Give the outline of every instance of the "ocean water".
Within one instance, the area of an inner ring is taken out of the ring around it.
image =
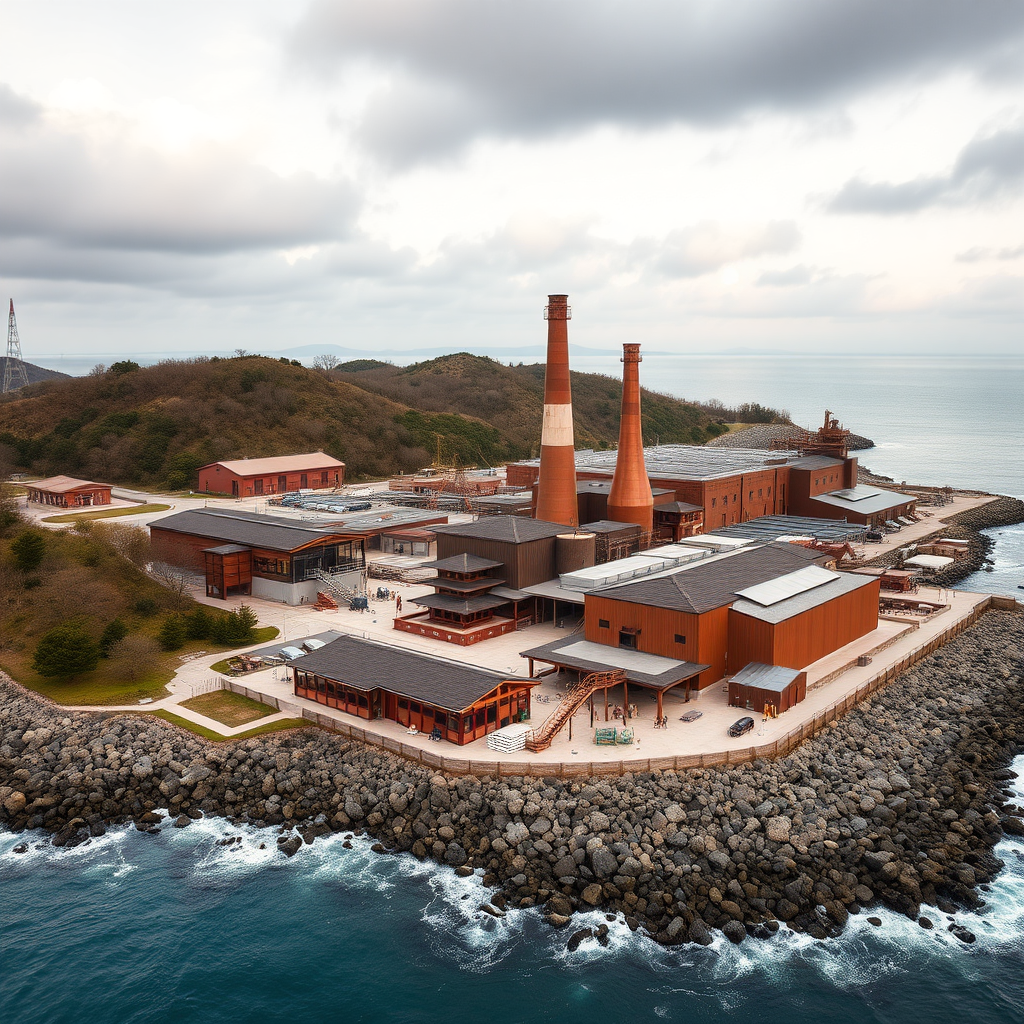
[[[276,851],[276,831],[244,829],[213,819],[151,837],[123,827],[72,851],[54,849],[43,835],[0,834],[0,1024],[136,1024],[304,1021],[447,1022],[683,1022],[756,1021],[760,1024],[1007,1022],[1024,1020],[1024,843],[1006,839],[996,850],[1005,863],[980,912],[955,917],[979,937],[969,948],[947,933],[948,916],[926,909],[935,931],[883,910],[880,929],[857,916],[841,939],[820,942],[782,930],[772,941],[665,949],[611,921],[608,949],[588,940],[573,954],[564,950],[569,931],[552,932],[534,910],[514,911],[499,921],[477,910],[488,895],[477,878],[464,879],[410,857],[375,856],[361,839],[346,851],[339,836],[319,841],[288,860]],[[965,486],[1024,496],[1023,358],[922,360],[897,357],[649,357],[642,367],[645,385],[687,398],[753,401],[788,409],[798,423],[814,427],[827,406],[851,428],[879,444],[862,455],[862,463],[897,480]],[[996,542],[993,572],[978,574],[962,586],[1010,593],[1024,580],[1024,526],[991,530]],[[618,374],[616,358],[574,358],[576,368]],[[1018,802],[1024,801],[1023,757],[1016,759]],[[597,912],[579,919],[579,926],[604,922]],[[216,845],[227,836],[241,836],[240,844]],[[27,837],[29,853],[12,852]]]
[[[863,465],[896,481],[973,488],[1024,497],[1024,356],[937,357],[883,356],[676,356],[649,354],[641,364],[641,381],[647,388],[692,400],[718,399],[731,407],[749,401],[789,411],[795,423],[814,429],[822,423],[826,407],[855,433],[871,438],[877,445],[859,455]],[[621,368],[615,356],[573,357],[573,368],[621,376]]]
[[[564,949],[570,930],[553,931],[535,910],[518,910],[497,921],[477,909],[488,896],[480,881],[401,856],[376,855],[358,838],[347,851],[340,835],[304,847],[290,861],[277,851],[274,830],[241,829],[211,818],[181,831],[168,826],[155,838],[124,827],[74,850],[57,850],[35,834],[25,855],[11,852],[23,837],[0,833],[0,958],[0,1020],[14,1024],[156,1024],[300,1021],[465,1022],[534,1022],[717,1021],[800,1022],[1007,1022],[1024,1020],[1024,844],[1007,839],[996,850],[1006,866],[988,891],[981,911],[955,915],[978,939],[967,947],[946,931],[951,918],[934,909],[923,910],[937,926],[931,931],[888,911],[877,912],[884,924],[875,928],[860,914],[840,939],[821,942],[783,930],[773,940],[732,945],[720,935],[712,946],[664,949],[613,920],[607,949],[588,939],[572,954]],[[580,917],[578,925],[602,923],[603,913]],[[217,841],[233,836],[242,842],[220,847]],[[1024,777],[1024,756],[1014,764]]]

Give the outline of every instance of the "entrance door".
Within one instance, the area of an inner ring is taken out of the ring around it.
[[[278,478],[277,488],[279,493],[283,493],[287,491],[287,477],[284,475],[280,475]]]
[[[233,497],[238,498],[239,496],[239,483],[237,480],[233,480],[231,484],[231,492]]]
[[[301,474],[300,479],[300,488],[304,489],[308,488],[308,474]]]
[[[263,495],[264,491],[264,482],[261,478],[254,481],[254,495]]]

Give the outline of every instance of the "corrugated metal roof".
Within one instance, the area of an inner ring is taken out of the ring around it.
[[[697,675],[710,666],[665,658],[641,652],[628,651],[592,642],[563,638],[523,652],[520,656],[562,665],[584,673],[604,671],[619,668],[625,670],[628,681],[663,690]]]
[[[337,681],[345,682],[361,690],[370,690],[379,687],[400,695],[427,702],[453,712],[461,711],[495,688],[506,678],[521,682],[533,682],[525,679],[498,674],[461,663],[423,655],[384,644],[349,636],[342,636],[318,650],[291,662],[292,667]]]
[[[819,566],[812,565],[774,579],[737,592],[738,596],[763,606],[768,607],[820,586],[838,578],[838,573],[831,571]]]
[[[27,481],[23,484],[26,488],[55,493],[62,493],[73,490],[92,489],[110,489],[111,485],[97,483],[61,475],[34,481]]]
[[[734,603],[739,590],[767,581],[826,558],[822,553],[797,546],[770,544],[689,566],[656,578],[627,583],[604,590],[600,597],[697,614]]]
[[[220,541],[289,552],[316,542],[326,543],[344,534],[340,531],[316,528],[304,523],[260,514],[216,509],[194,509],[176,513],[151,523],[151,527]]]
[[[800,457],[797,453],[754,449],[677,445],[663,445],[644,449],[644,461],[650,479],[672,479],[691,480],[710,479],[790,465],[798,461]],[[592,472],[613,477],[618,452],[613,449],[606,451],[576,451],[575,456],[577,472]],[[538,466],[540,460],[526,460],[516,464]]]
[[[732,606],[732,610],[764,622],[773,623],[781,622],[860,588],[876,582],[877,577],[851,573],[839,573],[837,579],[823,585],[767,607],[751,601],[740,599]]]
[[[867,527],[862,524],[851,524],[841,520],[779,515],[771,515],[754,518],[745,522],[718,528],[707,537],[747,538],[765,541],[777,540],[784,536],[810,536],[818,540],[841,541],[863,537]]]
[[[251,476],[281,474],[317,469],[344,468],[345,463],[320,452],[287,456],[232,460],[212,463],[202,467],[204,469],[219,465],[231,472],[241,476]]]
[[[800,670],[779,666],[768,665],[761,663],[751,662],[732,677],[731,681],[739,684],[781,693],[800,675]]]
[[[820,502],[859,514],[872,514],[916,501],[916,497],[895,492],[871,488],[872,494],[852,499],[840,496],[845,492],[832,492],[811,497],[810,502]],[[857,492],[861,485],[851,490]]]
[[[567,590],[562,588],[558,580],[551,580],[523,588],[525,592],[531,595],[573,604],[581,607],[585,605],[585,592]]]
[[[500,585],[494,587],[490,592],[491,595],[502,598],[505,601],[520,601],[529,599],[532,595],[523,591]]]
[[[839,467],[843,466],[843,460],[823,455],[807,455],[799,458],[791,464],[793,468],[808,470],[818,470]]]

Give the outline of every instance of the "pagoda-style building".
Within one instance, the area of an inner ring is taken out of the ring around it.
[[[533,596],[503,586],[506,581],[500,574],[504,563],[471,554],[460,555],[422,564],[427,568],[436,569],[438,576],[422,581],[433,587],[436,593],[410,599],[409,603],[426,609],[409,615],[398,615],[393,622],[396,629],[463,645],[467,645],[516,630],[521,604],[533,603]]]

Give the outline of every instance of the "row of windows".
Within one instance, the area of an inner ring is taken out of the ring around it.
[[[723,496],[723,508],[729,504],[729,495]],[[759,488],[757,494],[759,498],[764,498],[764,488]],[[713,496],[711,508],[717,508],[717,498]],[[748,499],[753,500],[755,492],[751,489],[748,493]],[[736,504],[739,496],[735,493],[732,497],[733,504]],[[771,498],[772,492],[772,487],[767,487],[767,496]]]

